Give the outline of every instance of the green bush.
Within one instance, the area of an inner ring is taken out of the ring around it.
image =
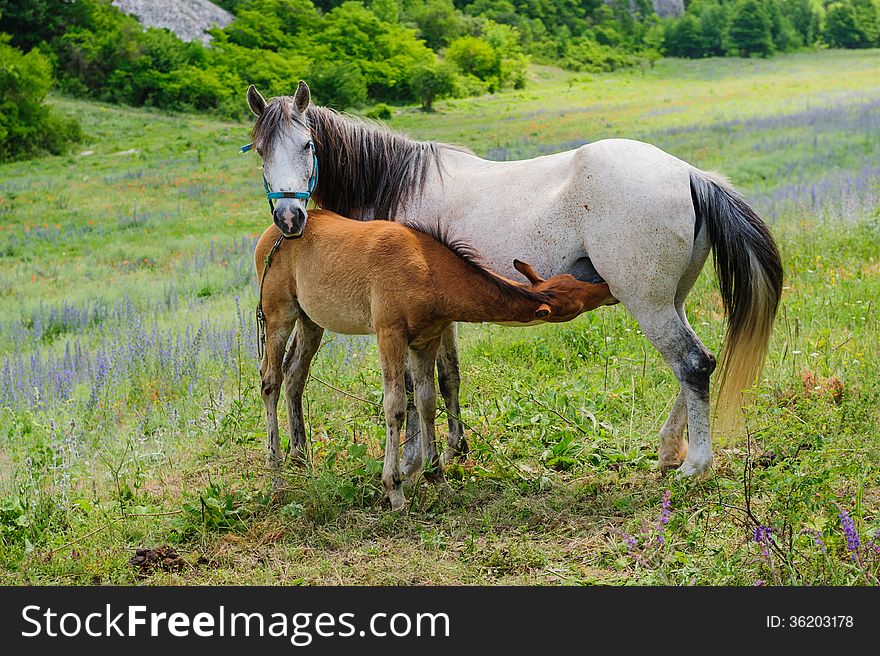
[[[365,117],[375,120],[387,121],[393,118],[393,113],[391,108],[385,103],[379,103],[363,113]]]
[[[51,67],[48,59],[36,49],[26,54],[9,45],[9,35],[0,35],[0,161],[27,158],[44,152],[60,154],[66,151],[72,144],[82,140],[83,135],[79,125],[75,120],[61,116],[43,102],[51,85]]]
[[[336,61],[318,61],[314,62],[309,70],[307,78],[315,103],[341,110],[349,108],[362,106],[367,100],[367,88],[365,79],[359,67],[355,64]]]
[[[444,64],[433,64],[416,69],[409,80],[414,94],[421,104],[423,111],[432,111],[434,100],[453,95],[456,89],[456,73],[451,66]]]

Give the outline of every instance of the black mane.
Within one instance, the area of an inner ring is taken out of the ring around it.
[[[413,222],[405,222],[404,225],[427,235],[448,249],[458,258],[473,272],[496,289],[504,302],[525,301],[533,302],[538,304],[550,302],[553,294],[533,291],[528,287],[518,285],[494,272],[485,265],[476,250],[469,244],[458,239],[451,238],[441,225],[429,226]]]
[[[316,148],[320,172],[318,185],[314,195],[316,202],[322,207],[351,218],[362,219],[392,219],[400,207],[422,191],[432,166],[441,172],[440,151],[445,145],[432,142],[420,142],[392,132],[375,122],[339,113],[327,108],[311,105],[305,112]]]

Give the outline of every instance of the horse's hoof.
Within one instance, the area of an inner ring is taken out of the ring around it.
[[[707,473],[711,466],[711,459],[701,462],[690,462],[686,461],[676,470],[676,476],[679,480],[687,478],[688,479],[695,479],[700,477]]]

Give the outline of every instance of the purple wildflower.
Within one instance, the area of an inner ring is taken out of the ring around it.
[[[760,545],[763,557],[769,562],[771,559],[770,547],[772,543],[772,528],[768,526],[756,526],[754,530],[754,541]]]
[[[627,546],[629,554],[633,554],[637,550],[638,546],[638,540],[630,534],[624,534],[624,541]]]
[[[761,587],[766,586],[766,582],[762,579],[757,579],[754,584],[755,587]]]
[[[667,489],[664,493],[662,498],[660,515],[659,515],[656,528],[656,542],[661,546],[665,544],[665,539],[664,530],[669,521],[671,513],[671,491]]]
[[[860,538],[855,526],[855,522],[846,510],[841,508],[838,515],[840,519],[841,525],[846,537],[848,551],[850,551],[853,559],[856,560],[861,544]]]

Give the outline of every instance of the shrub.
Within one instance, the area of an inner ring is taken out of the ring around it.
[[[392,110],[386,103],[379,103],[363,113],[364,116],[371,119],[384,121],[389,120],[394,116]]]
[[[442,64],[433,64],[421,67],[414,71],[410,79],[410,83],[414,94],[419,101],[424,111],[432,111],[434,100],[452,95],[456,89],[456,79],[455,72],[450,65]]]
[[[316,60],[309,70],[308,81],[316,103],[342,110],[353,107],[363,106],[367,99],[367,89],[365,80],[360,68],[357,64],[337,61]]]
[[[44,104],[44,100],[51,85],[51,67],[48,59],[36,49],[26,54],[9,45],[9,35],[0,35],[0,161],[26,158],[45,152],[60,154],[66,151],[72,143],[80,141],[83,135],[80,126],[75,120],[58,115],[53,109]]]

